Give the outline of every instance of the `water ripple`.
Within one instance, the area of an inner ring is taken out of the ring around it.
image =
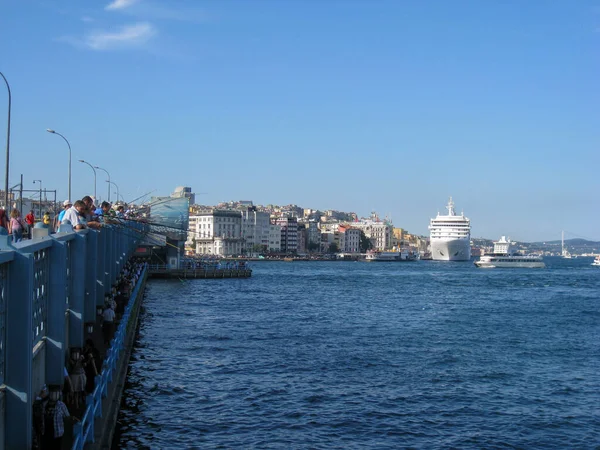
[[[308,448],[312,449],[415,448],[597,448],[600,443],[600,416],[598,412],[600,376],[600,315],[599,272],[577,261],[554,260],[547,270],[482,271],[469,264],[426,262],[399,264],[325,263],[257,263],[249,280],[150,281],[115,437],[115,446],[122,448]]]

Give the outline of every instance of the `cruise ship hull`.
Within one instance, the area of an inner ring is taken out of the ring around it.
[[[470,239],[434,239],[430,241],[431,247],[431,256],[433,260],[444,261],[469,261],[471,257],[470,246]]]

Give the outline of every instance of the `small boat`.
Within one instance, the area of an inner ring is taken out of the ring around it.
[[[600,266],[600,255],[597,255],[591,265],[594,266]]]

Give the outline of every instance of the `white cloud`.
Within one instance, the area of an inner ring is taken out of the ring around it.
[[[58,41],[65,42],[80,48],[86,48],[98,51],[143,48],[145,44],[157,34],[157,31],[151,23],[145,22],[141,22],[120,27],[114,30],[94,30],[82,37],[64,36],[58,39]]]
[[[92,22],[95,20],[91,17],[87,16],[83,16],[81,19],[82,21],[87,23]]]
[[[138,2],[138,0],[114,0],[104,8],[107,10],[118,10],[126,8]]]

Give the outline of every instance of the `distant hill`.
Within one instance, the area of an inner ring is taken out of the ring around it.
[[[565,246],[572,254],[596,253],[594,254],[600,253],[600,242],[577,238],[565,240]],[[559,240],[535,242],[530,243],[518,241],[517,244],[519,249],[525,250],[531,252],[543,251],[542,252],[560,253],[561,249],[561,241]],[[473,238],[472,240],[474,245],[478,247],[493,247],[493,240],[481,238]]]
[[[574,246],[596,246],[600,245],[600,242],[596,241],[590,241],[585,239],[577,238],[569,239],[564,241],[565,245]],[[536,244],[543,245],[541,244],[552,245],[560,245],[562,240],[554,240],[552,241],[535,242],[532,244]]]

